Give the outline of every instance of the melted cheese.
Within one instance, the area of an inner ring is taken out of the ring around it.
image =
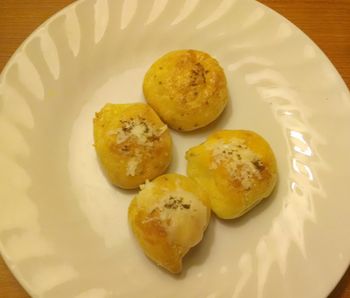
[[[253,185],[255,179],[261,179],[262,177],[260,172],[255,163],[261,164],[260,157],[247,146],[243,140],[237,139],[232,139],[228,142],[222,141],[208,147],[211,151],[212,157],[212,161],[210,165],[210,169],[216,169],[220,166],[222,166],[226,169],[230,176],[232,178],[239,181],[242,186],[245,190],[249,190]]]

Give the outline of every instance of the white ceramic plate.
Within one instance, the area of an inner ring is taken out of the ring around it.
[[[323,53],[298,29],[282,17],[255,1],[241,0],[183,0],[179,1],[155,0],[81,0],[55,15],[31,35],[18,50],[2,72],[0,87],[0,246],[3,257],[20,282],[33,297],[56,298],[99,298],[120,297],[169,298],[284,297],[324,298],[335,285],[348,265],[350,257],[348,180],[350,176],[350,96],[345,84]],[[121,191],[111,186],[101,173],[92,144],[92,117],[107,102],[118,103],[143,100],[141,85],[145,71],[155,59],[168,50],[191,48],[207,51],[220,61],[227,75],[231,98],[231,102],[221,118],[207,129],[187,134],[173,133],[176,154],[170,170],[185,173],[184,151],[191,146],[200,142],[212,131],[223,128],[256,130],[269,141],[277,155],[280,175],[279,184],[273,196],[241,219],[233,221],[213,220],[202,243],[186,257],[184,272],[179,276],[172,276],[159,269],[145,257],[127,227],[127,207],[134,192]]]

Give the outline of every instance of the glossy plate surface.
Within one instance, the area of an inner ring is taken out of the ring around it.
[[[14,274],[32,296],[45,298],[176,297],[190,298],[265,297],[315,298],[326,297],[350,262],[350,239],[348,235],[350,207],[348,182],[350,175],[350,96],[345,84],[323,53],[301,32],[287,20],[257,2],[249,0],[138,0],[83,0],[75,3],[51,18],[28,38],[8,63],[0,78],[0,250]],[[141,87],[144,73],[153,61],[168,50],[191,48],[207,51],[219,60],[227,75],[231,99],[229,106],[219,120],[204,130],[187,134],[173,133],[175,156],[170,171],[185,173],[184,153],[190,147],[203,141],[209,133],[217,129],[251,129],[261,134],[269,141],[277,156],[279,168],[279,184],[272,197],[239,220],[225,221],[213,219],[202,243],[186,257],[184,272],[179,276],[172,276],[159,269],[144,256],[130,232],[127,222],[127,207],[135,192],[124,192],[110,186],[100,170],[92,143],[92,117],[106,102],[119,103],[144,100]]]

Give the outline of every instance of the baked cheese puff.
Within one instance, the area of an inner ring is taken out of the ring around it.
[[[144,79],[143,86],[144,95],[147,101],[164,121],[172,128],[181,131],[191,131],[206,126],[217,118],[223,112],[228,100],[228,93],[224,71],[216,60],[206,53],[195,50],[177,50],[169,53],[163,56],[153,64],[147,72]]]
[[[211,212],[207,196],[193,180],[187,177],[177,174],[167,174],[156,178],[156,179],[143,185],[140,192],[132,201],[129,207],[128,217],[130,225],[135,236],[147,256],[158,265],[173,273],[180,273],[182,269],[182,260],[185,255],[191,248],[199,243],[202,239],[209,222]]]
[[[197,181],[199,185],[208,192],[212,209],[217,216],[223,219],[231,219],[241,216],[271,194],[275,186],[277,178],[277,168],[274,154],[268,143],[260,136],[252,131],[236,130],[224,130],[213,133],[202,145],[194,147],[187,151],[186,156],[188,162],[187,167],[187,175]]]
[[[93,123],[94,125],[94,138],[95,148],[102,167],[106,175],[112,184],[125,189],[131,189],[136,188],[148,179],[152,179],[162,174],[167,168],[171,160],[172,154],[172,142],[170,134],[165,124],[160,119],[150,106],[140,103],[132,104],[106,104],[100,112],[96,113]]]

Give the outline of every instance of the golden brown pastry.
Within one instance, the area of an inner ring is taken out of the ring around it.
[[[140,192],[132,201],[129,208],[129,220],[132,230],[146,255],[157,264],[163,267],[172,273],[179,273],[182,269],[182,260],[189,249],[197,244],[201,241],[210,219],[210,212],[209,201],[206,195],[192,179],[178,174],[169,174],[158,177],[154,180],[143,185]]]
[[[103,169],[106,175],[113,184],[122,188],[129,189],[136,188],[148,179],[152,179],[162,174],[167,168],[171,160],[172,152],[172,141],[167,127],[160,119],[150,106],[140,103],[132,104],[106,104],[101,111],[97,113],[94,119],[94,136],[95,148]]]
[[[217,118],[222,112],[227,104],[228,94],[226,83],[226,78],[223,70],[215,59],[206,53],[195,50],[177,50],[169,53],[163,56],[152,65],[146,74],[144,79],[143,88],[144,95],[147,101],[164,121],[172,128],[181,131],[191,131],[206,126]]]
[[[208,192],[212,209],[217,216],[224,219],[230,219],[238,217],[242,215],[248,211],[262,200],[270,195],[274,188],[277,178],[277,168],[274,154],[268,143],[260,136],[252,131],[236,130],[223,130],[210,135],[206,142],[187,151],[186,158],[188,162],[187,169],[187,175],[197,181],[200,186]]]

